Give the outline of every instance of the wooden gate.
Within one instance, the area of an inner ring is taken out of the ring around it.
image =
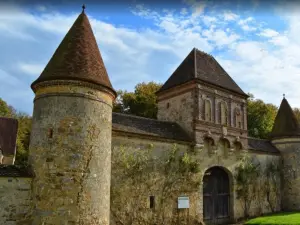
[[[212,167],[206,171],[203,180],[203,216],[205,224],[227,224],[230,220],[229,210],[230,208],[229,178],[228,175],[221,167]]]

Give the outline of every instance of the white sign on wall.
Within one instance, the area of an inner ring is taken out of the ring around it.
[[[189,208],[189,197],[178,197],[178,208],[180,209],[184,209]]]

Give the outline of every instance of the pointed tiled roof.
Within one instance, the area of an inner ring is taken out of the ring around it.
[[[175,71],[165,83],[162,87],[158,92],[163,91],[184,83],[194,80],[200,80],[232,91],[242,95],[247,96],[228,74],[221,66],[212,56],[208,54],[198,50],[199,49],[194,48],[188,55]]]
[[[300,131],[298,122],[296,117],[291,107],[286,99],[287,98],[283,98],[277,114],[275,120],[270,137],[274,138],[279,137],[287,137],[300,136]]]
[[[58,47],[47,65],[37,80],[32,83],[31,87],[40,82],[54,80],[79,80],[101,85],[114,91],[110,81],[103,61],[94,35],[87,16],[83,10],[74,23]]]

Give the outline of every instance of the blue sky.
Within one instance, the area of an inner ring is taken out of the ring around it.
[[[115,89],[124,89],[131,91],[137,83],[142,82],[154,81],[163,83],[171,74],[191,50],[195,47],[213,55],[243,90],[254,94],[256,98],[279,105],[284,92],[293,107],[300,107],[300,88],[300,42],[299,35],[300,31],[299,4],[291,2],[261,1],[202,1],[190,0],[161,3],[137,0],[132,2],[108,4],[85,1],[86,9],[110,78]],[[29,4],[16,1],[0,3],[0,97],[17,109],[32,114],[34,95],[29,86],[40,74],[62,39],[81,11],[81,1],[75,1],[53,1],[49,2],[33,1]]]

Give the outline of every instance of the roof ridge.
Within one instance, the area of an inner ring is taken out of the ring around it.
[[[135,118],[149,120],[159,122],[169,123],[178,125],[178,123],[170,121],[165,121],[151,118],[139,116],[132,114],[123,113],[117,112],[113,112],[113,114],[123,115],[126,116]]]

